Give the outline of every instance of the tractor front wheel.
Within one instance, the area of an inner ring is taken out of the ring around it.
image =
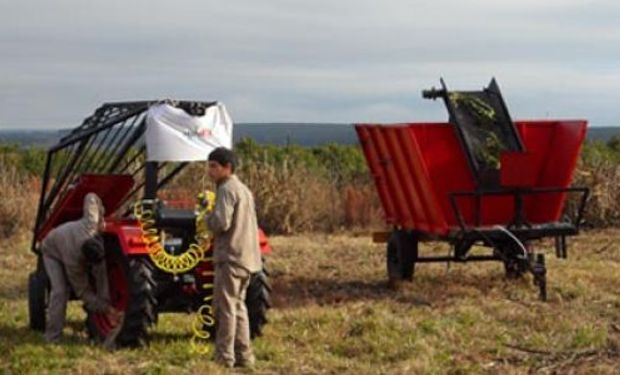
[[[272,307],[270,297],[271,289],[267,279],[268,274],[265,268],[262,271],[252,274],[248,288],[245,300],[249,318],[251,339],[253,338],[261,336],[263,327],[267,322],[267,310]]]
[[[42,261],[39,261],[39,265],[36,271],[32,272],[29,276],[28,283],[28,303],[30,328],[36,331],[42,332],[45,330],[47,305],[49,298],[49,281],[46,273],[42,265]]]
[[[123,255],[117,244],[109,250],[106,242],[106,251],[109,251],[106,261],[111,305],[125,314],[122,327],[115,340],[116,346],[129,347],[136,347],[145,346],[148,341],[148,330],[156,319],[156,300],[154,296],[155,284],[152,273],[152,269],[147,259],[140,257],[129,258]],[[103,341],[114,328],[105,314],[89,312],[87,318],[87,328],[90,336],[97,341]]]

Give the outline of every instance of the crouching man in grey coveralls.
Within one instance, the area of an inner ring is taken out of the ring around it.
[[[82,300],[86,309],[93,312],[106,313],[112,324],[117,324],[121,314],[109,304],[109,297],[108,284],[104,255],[103,241],[97,234],[104,229],[104,209],[100,199],[95,193],[89,193],[84,197],[83,215],[81,219],[65,223],[52,230],[43,240],[40,248],[42,255],[45,269],[50,281],[51,287],[44,338],[48,342],[58,342],[61,338],[66,316],[66,308],[72,288],[78,298]],[[97,293],[94,292],[89,282],[89,266],[92,266],[91,273],[95,280]]]
[[[214,288],[214,305],[217,325],[215,361],[226,367],[251,367],[255,360],[251,347],[248,313],[245,302],[246,292],[250,282],[251,274],[262,270],[262,265],[254,200],[251,192],[234,174],[236,160],[233,152],[225,148],[217,148],[208,157],[209,164],[208,175],[217,185],[215,210],[207,218],[208,226],[214,234],[214,245],[213,256],[215,269]]]

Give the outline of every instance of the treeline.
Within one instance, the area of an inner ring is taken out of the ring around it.
[[[586,186],[590,188],[590,197],[586,206],[585,227],[599,227],[620,226],[620,137],[615,136],[606,142],[597,141],[593,142],[586,142],[582,150],[580,159],[573,180],[573,184],[579,186]]]
[[[286,234],[305,231],[333,231],[381,225],[382,216],[379,203],[369,176],[361,149],[356,145],[325,145],[312,147],[260,145],[249,139],[245,139],[236,144],[235,148],[240,164],[237,173],[254,193],[261,227],[271,233],[282,233]],[[178,189],[189,192],[200,190],[206,186],[204,165],[194,164],[189,167],[190,171],[183,174],[175,184]]]
[[[361,150],[355,145],[325,145],[312,147],[260,145],[249,139],[243,139],[234,146],[240,162],[238,173],[253,191],[256,198],[260,225],[270,233],[287,234],[306,231],[336,231],[344,229],[364,228],[381,223],[381,213],[379,204],[368,174]],[[45,166],[46,150],[39,148],[21,148],[15,145],[0,145],[0,172],[3,176],[0,188],[5,199],[0,203],[0,227],[6,229],[0,235],[5,237],[22,227],[30,228],[38,200],[40,182]],[[206,178],[206,163],[193,163],[160,195],[166,199],[192,201],[196,193],[206,188],[213,188]],[[20,201],[19,205],[11,203]]]
[[[12,168],[21,176],[41,176],[45,167],[45,160],[47,152],[45,149],[38,147],[21,147],[16,144],[0,144],[0,165],[6,168],[10,166]]]

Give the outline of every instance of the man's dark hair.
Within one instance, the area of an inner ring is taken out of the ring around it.
[[[101,262],[105,256],[105,252],[103,240],[98,234],[84,242],[81,249],[84,256],[88,264],[95,264]]]
[[[236,156],[233,151],[223,147],[218,147],[210,153],[208,157],[208,161],[212,161],[216,162],[222,166],[231,165],[231,171],[234,172],[237,165],[237,160]]]

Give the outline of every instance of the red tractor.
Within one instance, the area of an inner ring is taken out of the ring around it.
[[[49,150],[42,182],[42,189],[31,249],[39,256],[36,269],[29,277],[29,312],[31,329],[44,331],[49,283],[38,248],[40,242],[51,229],[65,222],[82,217],[82,202],[86,193],[94,192],[102,199],[106,212],[106,228],[103,234],[107,256],[106,260],[111,300],[114,307],[125,312],[125,319],[116,340],[118,346],[140,346],[148,343],[148,328],[157,322],[158,314],[166,312],[206,312],[205,305],[209,305],[212,292],[213,264],[209,258],[205,257],[172,273],[163,270],[153,261],[151,244],[145,239],[144,224],[134,213],[134,207],[148,207],[152,217],[150,230],[161,240],[157,242],[169,258],[180,257],[196,244],[197,224],[197,210],[173,208],[158,198],[158,192],[180,174],[193,158],[183,158],[187,153],[199,153],[204,161],[208,153],[198,146],[214,147],[218,145],[213,135],[228,131],[228,141],[232,144],[232,126],[223,106],[216,102],[163,101],[143,101],[104,104]],[[252,276],[246,299],[249,315],[252,337],[260,335],[270,303],[270,289],[267,279],[267,272],[263,270]],[[171,118],[163,138],[149,133],[151,109],[164,105],[179,116],[185,116],[189,125],[184,128]],[[86,320],[87,329],[92,338],[100,340],[106,337],[112,327],[104,314],[89,313]],[[265,234],[260,230],[260,243],[263,256],[271,251]],[[201,329],[213,335],[214,327],[202,325]],[[228,120],[227,129],[216,129],[223,120]],[[175,155],[165,160],[168,145]],[[176,138],[178,142],[176,146],[165,143]]]

